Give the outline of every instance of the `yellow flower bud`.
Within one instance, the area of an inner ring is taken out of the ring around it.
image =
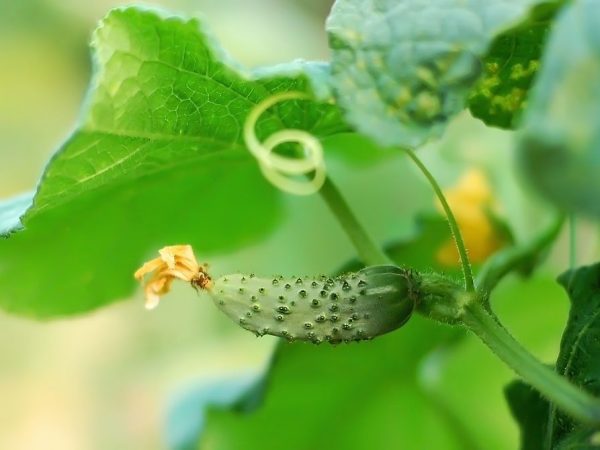
[[[469,253],[471,262],[478,263],[485,261],[488,257],[506,244],[505,236],[501,234],[491,218],[491,212],[496,207],[494,196],[484,173],[479,169],[470,169],[461,177],[456,185],[444,191],[447,200],[454,214]],[[449,239],[439,249],[436,256],[438,262],[443,265],[451,267],[456,267],[460,265],[460,259],[453,240]],[[440,212],[444,211],[437,200],[436,206]]]

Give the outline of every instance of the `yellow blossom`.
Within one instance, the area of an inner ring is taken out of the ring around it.
[[[150,279],[145,283],[144,288],[146,300],[145,305],[147,309],[153,309],[159,304],[160,296],[169,292],[173,279],[178,279],[189,282],[195,287],[208,288],[212,283],[211,279],[204,267],[198,264],[190,245],[176,245],[164,247],[159,250],[159,257],[151,260],[147,262],[135,272],[134,277],[141,282],[146,274],[152,273]]]
[[[476,263],[482,262],[505,244],[505,238],[498,231],[490,217],[490,213],[495,207],[494,197],[485,175],[480,169],[469,169],[459,180],[455,186],[444,191],[447,200],[455,216],[470,256],[471,262]],[[442,245],[436,256],[439,263],[448,266],[457,266],[461,263],[453,240],[449,240]],[[444,212],[438,200],[436,206],[440,212]]]

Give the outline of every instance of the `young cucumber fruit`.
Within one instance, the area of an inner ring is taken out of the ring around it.
[[[260,278],[252,275],[234,274],[215,279],[207,291],[221,310],[244,328],[260,336],[267,334],[284,337],[291,341],[300,340],[318,343],[325,341],[333,343],[367,340],[401,327],[409,318],[415,308],[419,293],[420,276],[415,272],[390,265],[370,267],[334,278],[324,276],[295,278],[289,277]]]

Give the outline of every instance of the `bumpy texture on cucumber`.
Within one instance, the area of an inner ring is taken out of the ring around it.
[[[317,344],[325,341],[333,343],[367,340],[398,328],[410,318],[419,296],[420,276],[412,271],[391,265],[369,267],[357,272],[331,278],[325,276],[315,277],[282,277],[264,278],[241,274],[228,275],[215,280],[207,291],[221,310],[244,328],[260,336],[268,334],[284,337],[291,341],[296,340],[310,341]]]

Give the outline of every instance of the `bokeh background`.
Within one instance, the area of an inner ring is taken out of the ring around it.
[[[233,325],[206,301],[180,286],[155,312],[145,312],[141,294],[84,316],[42,323],[0,313],[0,448],[12,450],[165,449],[165,415],[171,401],[189,387],[241,373],[254,373],[263,369],[276,341],[269,338],[257,339]],[[0,0],[0,200],[34,188],[47,160],[76,123],[90,74],[89,37],[96,23],[111,8],[126,3],[114,0]],[[327,59],[327,41],[322,27],[331,2],[323,0],[165,0],[145,2],[190,16],[202,16],[225,49],[237,60],[250,66],[278,63],[298,58]],[[486,172],[503,211],[519,240],[531,235],[550,214],[545,205],[529,192],[514,169],[511,136],[504,132],[489,130],[465,114],[455,120],[442,140],[422,149],[422,155],[445,186],[453,184],[467,168],[478,167]],[[224,271],[245,270],[260,273],[315,273],[334,270],[341,262],[351,258],[354,252],[319,198],[286,198],[287,218],[271,237],[232,254],[211,258],[210,263]],[[432,194],[417,172],[402,158],[394,157],[363,167],[331,158],[328,162],[330,172],[372,234],[382,241],[412,235],[416,214],[435,211]],[[502,399],[502,387],[513,378],[510,372],[471,337],[460,344],[440,384],[463,421],[481,421],[483,433],[489,433],[489,449],[516,448],[517,430]],[[529,284],[512,277],[502,284],[498,308],[511,330],[538,356],[549,362],[555,358],[568,307],[567,298],[552,279],[567,266],[567,243],[563,236],[539,275]],[[579,221],[577,259],[580,264],[599,259],[597,232],[593,226]],[[305,238],[306,243],[289,255],[289,241]]]

